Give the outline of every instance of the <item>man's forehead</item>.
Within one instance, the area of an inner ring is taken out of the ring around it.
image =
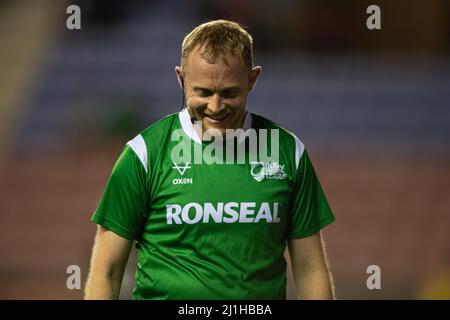
[[[185,62],[185,67],[187,68],[191,67],[198,69],[211,69],[219,67],[225,69],[237,69],[237,71],[241,72],[243,71],[238,69],[246,69],[243,59],[239,55],[229,51],[226,51],[214,53],[212,51],[202,47],[197,47],[189,54]]]
[[[192,88],[194,91],[201,90],[218,90],[222,91],[231,90],[240,90],[241,88],[240,84],[236,83],[225,83],[221,85],[220,84],[220,87],[213,86],[215,87],[211,87],[209,83],[196,82],[192,84]]]

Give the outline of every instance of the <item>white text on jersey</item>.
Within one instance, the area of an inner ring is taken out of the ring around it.
[[[278,216],[279,202],[272,203],[264,202],[258,207],[255,202],[244,202],[240,203],[234,202],[224,203],[220,202],[215,205],[207,202],[202,205],[198,203],[189,203],[183,206],[176,204],[166,205],[167,213],[167,224],[180,224],[184,223],[191,224],[195,224],[200,222],[209,223],[210,219],[216,223],[257,223],[261,221],[268,223],[279,223],[280,219]]]

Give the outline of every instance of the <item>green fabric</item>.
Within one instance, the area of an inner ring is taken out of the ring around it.
[[[178,141],[171,141],[171,134],[182,127],[178,113],[164,118],[141,133],[147,149],[147,170],[133,149],[127,145],[115,165],[102,198],[91,220],[127,239],[136,239],[138,252],[136,278],[136,286],[133,293],[133,299],[284,299],[286,287],[286,262],[283,255],[287,239],[305,237],[316,233],[334,219],[306,151],[302,152],[298,169],[295,157],[296,144],[295,139],[291,134],[263,117],[252,114],[252,128],[257,129],[279,129],[280,150],[279,159],[282,175],[277,178],[267,177],[258,182],[251,173],[252,165],[247,161],[243,164],[189,164],[182,175],[171,159],[171,152]],[[208,143],[198,144],[188,138],[192,153],[195,147],[208,148]],[[174,179],[185,179],[185,184],[174,184]],[[176,164],[183,167],[187,164]]]

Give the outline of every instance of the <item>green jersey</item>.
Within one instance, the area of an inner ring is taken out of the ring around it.
[[[243,130],[254,129],[259,139],[261,130],[276,130],[278,147],[276,161],[265,162],[258,153],[253,161],[250,156],[251,150],[245,148],[244,161],[233,163],[209,163],[190,160],[174,161],[173,150],[179,147],[180,141],[189,142],[189,152],[202,151],[207,155],[208,142],[199,139],[188,113],[185,109],[160,120],[127,143],[115,165],[92,221],[127,239],[136,240],[137,256],[136,286],[133,292],[133,299],[285,299],[286,283],[286,262],[283,256],[287,239],[307,237],[316,233],[335,219],[330,209],[304,146],[300,140],[291,133],[268,120],[252,113],[247,113]],[[272,136],[267,135],[268,146],[273,145]]]

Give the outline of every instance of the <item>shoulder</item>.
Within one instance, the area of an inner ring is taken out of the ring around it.
[[[148,167],[148,160],[151,155],[158,152],[166,138],[169,135],[173,128],[174,123],[178,117],[178,112],[176,113],[170,114],[152,124],[137,135],[133,138],[127,142],[127,146],[129,146],[139,159],[142,163],[146,171]]]
[[[155,145],[155,142],[159,141],[159,139],[165,136],[172,131],[174,122],[178,119],[179,113],[180,112],[176,112],[168,115],[159,120],[152,124],[141,132],[138,136],[142,136],[143,140],[149,145]]]
[[[271,130],[276,129],[278,133],[280,150],[285,152],[294,154],[296,166],[298,167],[299,162],[305,150],[305,146],[301,140],[294,133],[289,130],[270,120],[260,115],[251,112],[252,118],[252,127],[256,129],[266,129]],[[267,134],[270,135],[270,133]]]

